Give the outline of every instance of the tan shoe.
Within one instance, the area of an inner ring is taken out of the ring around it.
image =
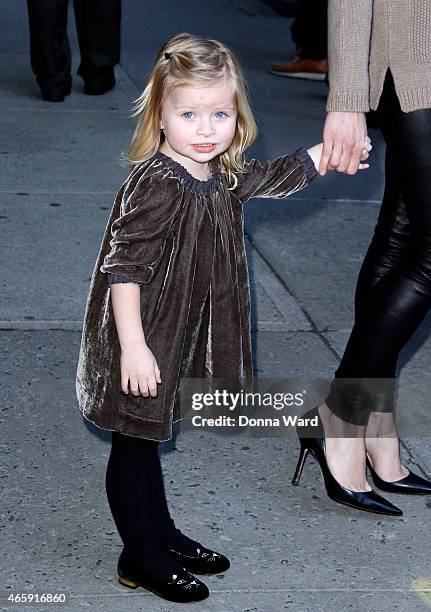
[[[270,67],[270,72],[277,75],[295,78],[300,78],[310,80],[324,81],[327,73],[328,73],[328,62],[326,59],[318,60],[302,58],[296,57],[293,61],[283,64],[272,64]]]

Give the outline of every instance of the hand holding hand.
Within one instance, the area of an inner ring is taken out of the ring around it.
[[[365,140],[365,141],[360,160],[362,162],[367,160],[369,156],[369,152],[373,149],[372,148],[371,140],[368,135]],[[366,164],[360,163],[358,167],[359,170],[365,169],[369,168],[369,164]],[[331,162],[329,162],[327,169],[329,171],[337,170],[337,168],[332,166]],[[345,175],[348,172],[344,172]]]
[[[368,158],[369,149],[364,152],[364,149],[370,145],[370,141],[367,141],[367,128],[365,114],[360,112],[327,112],[323,134],[323,153],[320,161],[319,172],[323,177],[328,169],[334,169],[339,172],[354,175],[358,169],[369,168],[368,164],[362,166],[360,162]]]
[[[323,155],[324,145],[323,143],[310,147],[307,151],[314,163],[316,170],[319,170]],[[366,136],[362,147],[360,161],[365,161],[369,158],[369,153],[372,149],[371,140],[368,136]],[[338,169],[332,165],[331,160],[327,165],[327,170],[329,171]],[[365,169],[369,167],[369,164],[363,164],[359,163],[358,169]]]
[[[130,380],[130,388],[133,395],[138,397],[141,393],[145,398],[149,396],[153,397],[157,397],[157,383],[161,383],[160,372],[157,362],[152,352],[145,342],[140,341],[134,344],[129,344],[122,348],[120,363],[121,373],[121,387],[124,393],[128,394],[128,385]]]

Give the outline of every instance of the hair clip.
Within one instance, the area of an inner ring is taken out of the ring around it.
[[[166,53],[165,51],[164,56],[166,60],[170,60],[171,58],[171,53],[167,52]]]

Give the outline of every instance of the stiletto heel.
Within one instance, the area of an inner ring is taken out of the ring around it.
[[[380,489],[388,492],[420,495],[431,494],[431,482],[410,471],[408,475],[397,481],[386,481],[380,478],[374,469],[367,454],[367,466],[371,474],[375,486]]]
[[[293,485],[298,486],[299,482],[307,454],[311,453],[319,465],[325,485],[326,492],[329,498],[338,503],[364,511],[387,515],[400,516],[403,514],[401,510],[379,495],[374,491],[362,491],[356,492],[343,487],[335,478],[332,474],[328,466],[325,453],[325,434],[317,408],[315,408],[304,415],[304,419],[313,419],[308,421],[309,423],[314,422],[318,423],[317,429],[313,427],[314,437],[301,437],[299,425],[296,429],[301,445],[300,455],[296,470],[292,482]]]
[[[292,485],[299,486],[300,479],[305,462],[310,449],[303,445],[301,440],[301,447],[299,459],[297,465],[292,481]]]

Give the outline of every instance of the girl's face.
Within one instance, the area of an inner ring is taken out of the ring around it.
[[[160,149],[178,161],[188,169],[199,172],[199,164],[203,164],[206,169],[208,162],[228,149],[235,135],[237,114],[234,90],[227,80],[223,79],[208,86],[190,87],[176,87],[166,96],[162,109],[160,125],[164,131],[165,141]]]

